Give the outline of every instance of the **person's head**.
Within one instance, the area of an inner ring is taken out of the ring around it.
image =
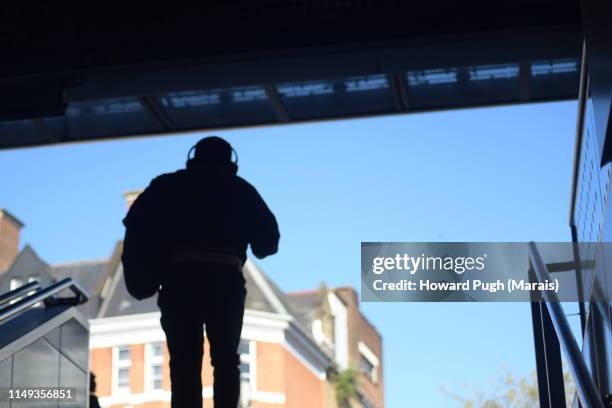
[[[95,393],[96,392],[96,388],[97,386],[95,378],[96,378],[95,374],[92,372],[90,372],[90,391],[91,393]]]
[[[234,173],[237,171],[237,154],[230,144],[222,138],[215,136],[212,136],[201,139],[189,150],[187,166],[196,165],[226,168]],[[236,156],[236,162],[232,162],[232,151]],[[193,157],[191,157],[191,152],[193,151]]]

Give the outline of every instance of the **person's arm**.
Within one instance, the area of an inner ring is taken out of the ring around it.
[[[250,242],[252,251],[255,256],[260,259],[270,255],[275,254],[278,250],[278,246],[280,235],[277,222],[275,217],[255,188],[251,187],[250,213],[251,235]]]

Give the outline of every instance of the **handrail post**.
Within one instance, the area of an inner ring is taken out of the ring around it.
[[[564,382],[561,353],[558,339],[548,311],[541,301],[541,293],[532,293],[531,306],[536,362],[536,369],[540,407],[545,408],[562,408],[566,407]],[[529,269],[529,274],[530,282],[538,282],[530,262]]]
[[[541,291],[542,301],[546,307],[559,342],[564,351],[566,357],[575,382],[578,395],[582,406],[586,408],[604,408],[603,399],[600,394],[587,367],[583,356],[576,342],[564,312],[558,299],[556,293],[549,291]],[[551,279],[546,265],[543,261],[534,242],[529,242],[529,253],[530,263],[534,272],[533,276],[540,282],[550,281]]]

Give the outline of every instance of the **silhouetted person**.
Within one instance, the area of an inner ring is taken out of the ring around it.
[[[171,399],[173,408],[202,408],[202,387],[201,378],[203,347],[203,323],[210,344],[211,362],[214,369],[214,408],[236,408],[240,390],[239,355],[237,351],[242,328],[246,291],[242,270],[248,244],[259,259],[277,252],[279,233],[276,219],[254,187],[236,175],[238,163],[231,160],[233,150],[229,143],[218,137],[210,137],[201,140],[191,149],[196,151],[193,158],[188,157],[186,169],[158,176],[133,204],[124,222],[126,226],[144,220],[152,225],[151,234],[165,242],[154,249],[156,260],[161,254],[168,259],[159,275],[161,287],[157,301],[162,313],[161,324],[166,334],[170,357]]]
[[[100,405],[97,396],[95,395],[96,391],[96,382],[95,378],[96,376],[91,371],[90,374],[90,385],[89,404],[89,408],[100,408]]]

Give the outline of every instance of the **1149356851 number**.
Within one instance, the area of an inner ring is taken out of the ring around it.
[[[0,389],[0,401],[32,401],[47,402],[58,401],[75,401],[75,397],[76,391],[75,387],[4,387]]]

